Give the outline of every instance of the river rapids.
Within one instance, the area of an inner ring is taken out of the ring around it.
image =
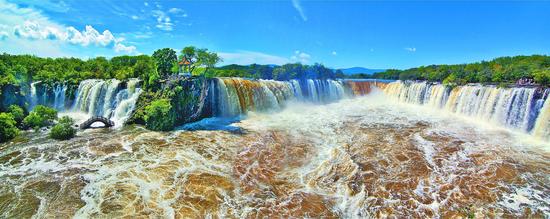
[[[250,113],[237,122],[227,125],[230,129],[159,132],[149,131],[140,126],[128,126],[114,130],[95,129],[79,132],[77,137],[68,141],[54,141],[39,133],[25,133],[23,140],[0,145],[0,218],[108,218],[119,217],[136,218],[287,218],[291,217],[320,218],[410,217],[421,218],[486,217],[529,217],[542,218],[550,216],[550,145],[527,134],[493,126],[461,115],[388,99],[384,93],[375,89],[371,94],[324,105],[293,103],[276,113]]]

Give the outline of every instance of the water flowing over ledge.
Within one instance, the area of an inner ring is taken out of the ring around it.
[[[321,104],[334,102],[342,99],[370,93],[372,89],[371,84],[376,84],[376,81],[363,81],[359,82],[351,81],[323,80],[315,80],[311,79],[305,80],[278,81],[268,80],[248,80],[237,78],[217,78],[211,81],[210,88],[211,90],[210,95],[212,102],[213,116],[221,117],[234,116],[244,114],[248,111],[269,111],[278,110],[285,106],[287,102],[293,100],[297,101]]]
[[[176,112],[181,119],[181,124],[191,122],[210,117],[234,117],[245,114],[249,111],[271,112],[279,110],[286,105],[288,101],[298,101],[321,104],[334,102],[344,98],[368,94],[372,89],[371,83],[376,85],[377,81],[359,81],[319,80],[310,79],[306,80],[276,81],[272,80],[251,80],[239,78],[215,78],[211,79],[199,78],[188,78],[175,84],[175,86],[182,86],[185,101],[176,101]],[[139,80],[133,78],[129,81],[90,79],[82,81],[78,86],[71,86],[66,83],[59,83],[50,85],[40,82],[35,82],[31,84],[27,100],[30,109],[37,105],[44,105],[52,107],[63,113],[78,113],[88,116],[102,116],[115,121],[116,126],[122,126],[133,114],[142,93]],[[175,88],[167,86],[162,89],[171,90]]]
[[[397,81],[388,84],[384,90],[385,93],[401,102],[423,105],[467,116],[527,133],[531,134],[538,138],[547,139],[550,132],[550,101],[546,101],[550,92],[550,89],[531,87],[499,88],[494,86],[472,85],[459,86],[452,88],[444,85],[425,82],[408,82]]]
[[[44,105],[52,107],[63,113],[81,113],[90,116],[102,116],[110,119],[114,121],[116,126],[122,126],[124,122],[133,113],[135,104],[142,91],[140,87],[139,80],[133,79],[123,82],[115,79],[106,80],[90,79],[81,82],[76,89],[66,84],[56,84],[52,86],[43,85],[41,82],[35,82],[31,84],[30,93],[28,100],[30,109],[37,105]]]
[[[549,155],[544,142],[522,140],[523,136],[461,120],[451,113],[429,112],[429,107],[477,118],[475,114],[466,113],[501,107],[510,102],[539,109],[533,121],[525,122],[524,107],[502,107],[499,114],[512,122],[497,125],[514,124],[536,130],[546,109],[547,91],[516,88],[506,89],[471,85],[453,88],[425,83],[385,83],[362,81],[280,81],[221,78],[210,79],[190,78],[157,92],[175,93],[172,100],[182,118],[195,115],[211,117],[199,122],[212,124],[210,130],[155,132],[140,126],[128,126],[122,129],[87,131],[68,141],[55,141],[37,132],[28,132],[29,141],[0,144],[0,191],[3,195],[0,205],[2,218],[68,218],[158,217],[167,218],[219,217],[249,218],[280,217],[303,218],[357,218],[386,217],[443,218],[464,217],[542,218],[550,214],[548,189],[550,170]],[[126,89],[137,97],[136,101],[126,98],[137,115],[142,99],[155,92],[134,93],[129,82],[92,80],[64,89],[52,89],[45,99],[41,83],[36,83],[35,102],[56,105],[55,90],[63,90],[67,93],[62,109],[111,116],[127,108],[116,98]],[[237,123],[230,119],[234,114],[245,114],[250,111],[270,111],[280,109],[278,113],[250,113]],[[496,93],[494,102],[482,96],[484,92]],[[400,102],[424,105],[425,109]],[[247,131],[236,134],[230,130],[242,129]],[[325,105],[299,104],[295,102],[317,103]],[[350,98],[366,94],[364,98]]]
[[[453,88],[440,84],[425,82],[415,82],[364,80],[322,80],[314,79],[283,81],[265,80],[253,80],[238,78],[189,78],[172,85],[182,87],[184,101],[174,101],[179,120],[177,126],[207,118],[214,117],[228,118],[243,115],[250,111],[265,112],[278,111],[293,101],[320,104],[332,103],[346,98],[367,95],[375,89],[380,89],[387,95],[401,102],[423,105],[479,119],[493,124],[527,133],[539,138],[548,140],[550,133],[550,104],[547,100],[550,93],[550,89],[531,87],[499,88],[494,86],[474,85],[457,86]],[[79,112],[89,116],[102,116],[112,119],[119,127],[133,115],[136,105],[139,105],[141,90],[139,81],[135,79],[124,82],[115,79],[107,80],[90,79],[81,82],[76,89],[63,84],[56,84],[50,87],[42,86],[40,82],[32,83],[28,100],[31,108],[38,104],[51,106],[62,112]],[[169,91],[175,87],[165,87]]]

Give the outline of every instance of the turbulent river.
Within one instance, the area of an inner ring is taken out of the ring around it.
[[[550,114],[537,99],[536,95],[528,92],[486,91],[496,96],[501,92],[508,97],[525,95],[526,106],[518,110],[510,108],[505,101],[460,100],[462,91],[439,91],[424,84],[424,88],[408,88],[395,84],[368,88],[368,95],[320,105],[290,99],[278,112],[250,112],[227,123],[222,119],[208,119],[181,127],[179,131],[153,132],[138,126],[128,126],[112,130],[96,129],[79,132],[77,137],[68,141],[54,141],[43,134],[28,132],[23,140],[0,145],[0,218],[133,217],[168,218],[202,217],[223,218],[304,217],[315,218],[416,217],[420,218],[479,217],[550,217],[550,145],[540,133],[547,129],[546,123],[535,119]],[[464,103],[479,107],[469,111],[460,110]],[[203,130],[214,123],[216,130]],[[498,110],[501,105],[508,111],[504,113]],[[192,126],[195,131],[184,130]],[[354,91],[366,90],[353,87]],[[104,113],[109,110],[95,109]]]

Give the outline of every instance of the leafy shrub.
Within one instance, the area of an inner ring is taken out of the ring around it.
[[[63,116],[59,121],[51,130],[49,136],[54,139],[61,140],[66,140],[70,139],[74,137],[76,133],[76,129],[72,127],[74,126],[74,120],[67,116]]]
[[[151,130],[160,131],[168,131],[174,129],[175,119],[175,115],[172,109],[172,105],[168,99],[161,99],[150,102],[152,103],[145,107],[145,114],[144,118],[146,123],[146,127]]]
[[[23,123],[27,126],[35,129],[47,126],[53,124],[53,121],[57,119],[57,112],[55,109],[48,107],[40,105],[38,105],[30,112],[28,116],[24,118]]]
[[[8,108],[8,113],[9,113],[13,116],[14,120],[18,123],[21,123],[23,120],[25,116],[24,111],[22,108],[17,105],[10,105]]]
[[[9,113],[0,113],[0,142],[5,142],[13,138],[18,135],[19,131],[16,127],[16,121],[15,121],[13,116]]]

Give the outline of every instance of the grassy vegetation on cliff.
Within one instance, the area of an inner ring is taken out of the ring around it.
[[[151,90],[143,92],[137,100],[134,113],[127,121],[127,123],[141,124],[147,126],[147,122],[145,118],[149,113],[147,107],[153,104],[154,101],[162,99],[168,100],[171,106],[171,110],[174,115],[174,121],[173,126],[177,126],[186,123],[196,121],[209,116],[206,102],[206,93],[208,90],[208,79],[201,77],[196,77],[192,78],[187,78],[170,81],[163,84],[163,88],[153,91]]]
[[[159,99],[151,102],[149,105],[145,107],[145,114],[144,118],[147,128],[151,130],[160,131],[168,131],[174,129],[175,117],[174,112],[171,105],[170,100],[166,99]]]

